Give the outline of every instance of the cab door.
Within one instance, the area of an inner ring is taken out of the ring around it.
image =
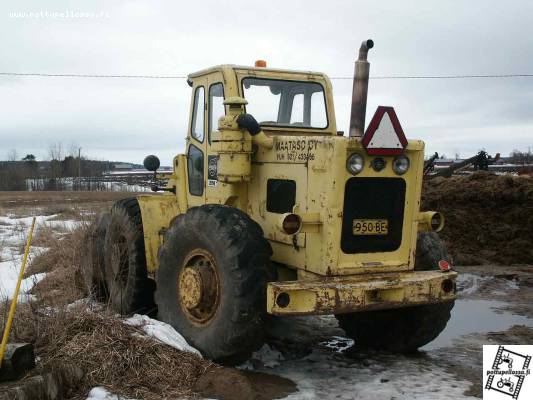
[[[186,151],[187,157],[187,172],[188,202],[189,206],[196,206],[205,204],[206,189],[206,169],[207,159],[206,154],[208,138],[207,131],[207,120],[206,116],[207,106],[207,101],[206,97],[207,89],[207,78],[201,77],[193,80],[191,107],[190,111],[189,130],[187,138],[187,147]]]
[[[207,126],[208,130],[206,170],[207,171],[206,184],[206,199],[207,203],[236,205],[231,202],[231,199],[235,198],[236,185],[225,184],[218,181],[218,154],[215,147],[216,143],[213,140],[213,133],[218,130],[218,120],[226,114],[226,108],[224,101],[226,94],[225,80],[221,72],[214,72],[208,76],[207,103]]]

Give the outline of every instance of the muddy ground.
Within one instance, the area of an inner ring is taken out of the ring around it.
[[[262,349],[244,366],[253,370],[278,374],[296,382],[299,391],[287,398],[292,399],[334,398],[345,399],[457,399],[482,396],[482,344],[533,344],[533,311],[531,305],[533,293],[533,267],[488,266],[484,267],[456,267],[460,273],[458,299],[447,328],[435,341],[427,345],[416,354],[409,356],[401,356],[378,352],[359,351],[352,341],[345,338],[334,318],[329,316],[285,319],[276,321],[275,327],[271,331],[269,346]]]

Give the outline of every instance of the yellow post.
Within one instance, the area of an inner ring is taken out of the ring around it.
[[[22,279],[23,279],[24,273],[32,238],[35,225],[36,219],[37,218],[33,217],[32,223],[25,249],[23,260],[19,276],[10,308],[7,321],[3,335],[2,341],[0,349],[0,367],[1,367],[10,331],[15,312]]]

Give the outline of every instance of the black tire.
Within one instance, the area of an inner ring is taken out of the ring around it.
[[[93,297],[98,301],[105,301],[108,297],[108,292],[105,280],[105,269],[104,265],[105,261],[104,255],[105,239],[106,234],[110,221],[111,217],[109,213],[105,213],[100,215],[93,225],[89,228],[81,259],[81,267],[83,279],[88,295]]]
[[[206,205],[192,208],[175,219],[166,233],[164,242],[159,251],[159,269],[157,273],[157,284],[156,299],[159,319],[171,325],[208,358],[223,362],[232,362],[260,347],[264,342],[264,324],[266,313],[266,284],[272,275],[270,259],[272,252],[270,245],[264,237],[261,227],[242,211],[232,207],[220,205]],[[199,306],[189,306],[183,301],[184,291],[179,283],[190,270],[201,271]],[[210,285],[208,290],[205,282],[219,282],[218,286]]]
[[[340,326],[350,338],[354,339],[355,345],[361,348],[369,348],[394,352],[406,353],[413,352],[436,338],[444,329],[450,317],[454,304],[454,300],[441,303],[394,309],[352,313],[336,315]],[[450,262],[448,254],[444,245],[437,234],[433,232],[427,233],[423,232],[418,234],[417,245],[417,253],[415,263],[415,271],[438,269],[438,261],[443,260]]]
[[[439,269],[438,262],[441,260],[445,260],[451,264],[452,260],[444,244],[436,232],[418,232],[417,247],[414,271],[435,270]]]
[[[105,272],[106,282],[109,293],[109,301],[112,308],[123,315],[129,315],[134,313],[149,314],[154,312],[155,308],[153,297],[155,286],[154,282],[149,278],[147,273],[141,211],[136,198],[128,198],[115,203],[112,209],[109,225],[105,238]]]

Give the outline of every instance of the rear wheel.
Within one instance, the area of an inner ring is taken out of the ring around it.
[[[340,327],[345,331],[347,335],[355,340],[355,345],[364,348],[371,348],[396,352],[410,352],[414,351],[435,339],[445,327],[450,317],[450,313],[454,305],[454,300],[448,302],[395,309],[353,313],[336,315]],[[443,243],[435,232],[422,232],[418,234],[415,270],[419,271],[437,269],[439,260],[451,261]]]
[[[81,258],[81,267],[83,278],[88,294],[99,301],[107,300],[108,294],[107,286],[105,280],[105,269],[104,265],[105,261],[104,252],[106,234],[110,221],[111,217],[109,213],[105,213],[99,216],[97,220],[88,233]]]
[[[157,284],[156,299],[159,319],[170,324],[207,357],[221,361],[236,360],[261,346],[264,338],[263,324],[266,316],[266,283],[271,275],[270,248],[259,225],[238,209],[220,205],[204,205],[189,210],[175,219],[166,233],[164,242],[159,251],[160,268],[157,272]]]
[[[124,315],[135,313],[149,313],[154,312],[155,308],[153,297],[155,282],[148,277],[147,273],[141,213],[137,198],[128,198],[115,203],[113,207],[109,224],[105,238],[105,274],[109,295],[110,305],[116,311]]]

